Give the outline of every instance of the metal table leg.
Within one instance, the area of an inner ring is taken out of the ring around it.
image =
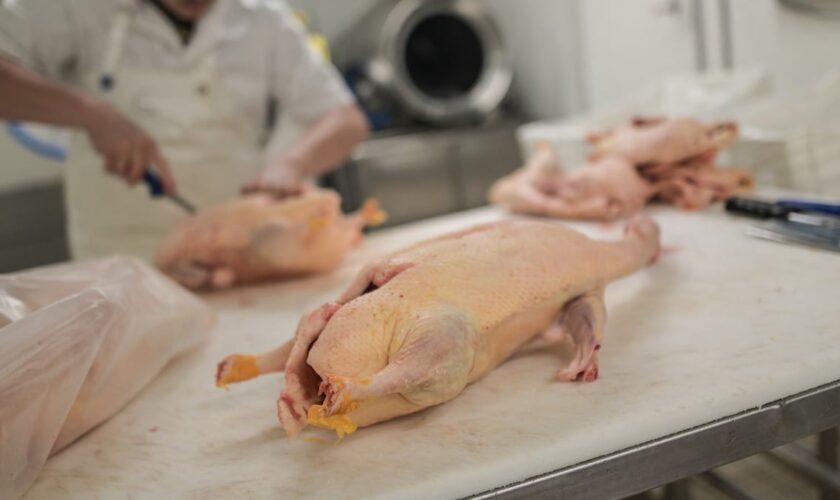
[[[708,484],[731,499],[736,500],[756,500],[753,496],[716,472],[709,471],[697,476]]]
[[[824,492],[836,495],[840,494],[840,474],[834,469],[827,466],[815,458],[813,454],[803,447],[797,444],[791,444],[771,451],[766,453],[765,456],[818,484]]]
[[[665,486],[665,500],[691,500],[691,478],[687,478],[669,484]]]
[[[840,451],[837,446],[840,445],[840,428],[833,428],[819,433],[818,440],[818,456],[821,462],[840,475]],[[823,487],[821,497],[822,500],[840,500],[840,493],[829,488]]]

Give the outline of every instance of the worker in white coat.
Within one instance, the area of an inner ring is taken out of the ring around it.
[[[283,2],[265,0],[0,0],[0,119],[45,123],[76,129],[66,167],[65,191],[71,252],[76,258],[115,253],[131,253],[151,259],[164,233],[184,215],[176,204],[152,201],[144,188],[136,185],[148,167],[156,171],[169,193],[177,193],[202,208],[233,198],[241,192],[268,191],[280,197],[299,194],[309,179],[341,164],[368,133],[367,124],[335,69],[308,45],[303,28]],[[264,145],[270,141],[266,128],[269,103],[274,101],[279,112],[303,126],[303,132],[292,146],[274,157],[264,158]]]

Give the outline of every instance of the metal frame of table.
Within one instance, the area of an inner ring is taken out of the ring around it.
[[[596,499],[624,497],[643,492],[798,440],[840,425],[840,380],[822,386],[690,429],[568,467],[529,478],[523,481],[492,490],[472,497],[476,499],[565,498]]]

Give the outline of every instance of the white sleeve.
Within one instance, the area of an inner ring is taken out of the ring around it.
[[[338,107],[353,103],[354,97],[345,84],[339,72],[309,45],[303,26],[286,5],[278,2],[271,8],[277,19],[274,36],[274,53],[272,73],[273,83],[272,87],[273,95],[278,101],[279,111],[300,124],[307,125],[311,124],[328,112]]]
[[[7,57],[48,78],[59,79],[66,68],[73,63],[76,52],[77,43],[72,28],[74,19],[73,2],[50,0],[5,0],[0,3],[0,55]]]

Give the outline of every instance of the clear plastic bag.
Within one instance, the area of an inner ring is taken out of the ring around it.
[[[198,345],[207,337],[215,322],[215,314],[201,301],[140,260],[127,257],[114,258],[48,267],[0,277],[0,498],[15,498],[23,494],[34,481],[47,458],[115,414],[157,376],[172,359]]]

